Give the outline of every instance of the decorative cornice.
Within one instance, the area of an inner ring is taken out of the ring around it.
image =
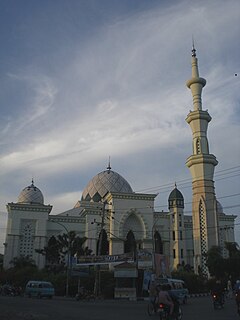
[[[141,200],[154,200],[155,198],[158,194],[153,194],[135,193],[124,193],[112,192],[107,196],[108,200],[115,199],[124,199]]]
[[[19,211],[27,211],[42,212],[46,212],[50,213],[51,209],[52,211],[52,207],[51,205],[47,205],[25,204],[14,203],[12,202],[7,204],[7,209]]]
[[[51,222],[60,222],[75,223],[85,223],[86,221],[87,220],[83,218],[73,217],[50,217],[50,215],[48,221]]]

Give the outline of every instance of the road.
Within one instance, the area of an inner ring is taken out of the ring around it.
[[[52,300],[22,297],[0,297],[0,320],[7,320],[78,320],[158,320],[157,316],[149,317],[146,312],[147,308],[147,301],[100,301],[90,302],[76,301],[73,299],[69,299],[57,297]],[[200,297],[198,298],[190,298],[188,304],[183,306],[183,320],[239,320],[240,318],[237,314],[234,300],[229,300],[227,301],[223,310],[214,310],[212,304],[210,297]]]

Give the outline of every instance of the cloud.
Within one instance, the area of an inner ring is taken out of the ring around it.
[[[99,25],[91,26],[93,32],[84,33],[88,28],[87,24],[82,28],[70,34],[64,33],[65,38],[71,37],[71,50],[61,47],[51,48],[51,56],[45,47],[40,51],[38,56],[24,64],[18,70],[8,70],[8,80],[14,87],[20,103],[10,105],[0,123],[0,128],[3,138],[1,145],[0,171],[2,187],[5,191],[0,197],[1,203],[14,200],[32,176],[36,176],[38,181],[50,196],[51,203],[59,210],[77,201],[81,191],[91,177],[105,168],[109,154],[113,160],[112,167],[130,181],[135,190],[169,183],[191,177],[185,165],[185,161],[192,151],[191,130],[184,120],[192,106],[191,92],[186,88],[185,83],[191,76],[191,43],[193,34],[199,60],[200,75],[208,80],[203,92],[203,108],[208,110],[213,119],[209,125],[208,137],[211,151],[219,161],[218,169],[229,168],[239,163],[240,154],[237,137],[239,133],[239,77],[233,77],[240,67],[238,58],[239,46],[237,42],[240,6],[238,1],[208,1],[177,1],[163,6],[158,4],[145,10],[127,11],[125,15],[115,15]],[[161,201],[167,202],[167,197],[162,196]],[[8,99],[2,103],[6,105],[12,100]],[[33,30],[32,39],[36,35]]]

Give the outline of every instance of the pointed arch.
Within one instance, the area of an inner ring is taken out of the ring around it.
[[[136,242],[134,234],[132,230],[130,230],[127,234],[126,239],[124,243],[124,251],[125,253],[134,252],[136,251]]]
[[[134,233],[136,240],[142,240],[146,232],[146,229],[144,223],[139,215],[135,212],[130,212],[128,215],[122,223],[120,230],[120,236],[124,238],[126,238],[127,235],[130,230]]]
[[[154,236],[154,249],[155,253],[162,254],[163,254],[163,243],[160,235],[158,231],[155,231]]]

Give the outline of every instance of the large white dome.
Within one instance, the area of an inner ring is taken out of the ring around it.
[[[81,200],[97,202],[101,201],[102,198],[109,192],[114,192],[133,193],[133,191],[129,183],[119,174],[109,169],[111,169],[109,166],[108,170],[99,173],[91,179],[84,190],[82,194],[82,198]]]
[[[42,192],[34,185],[33,180],[32,183],[30,186],[24,188],[21,192],[18,198],[18,203],[35,204],[44,204],[44,200]]]

